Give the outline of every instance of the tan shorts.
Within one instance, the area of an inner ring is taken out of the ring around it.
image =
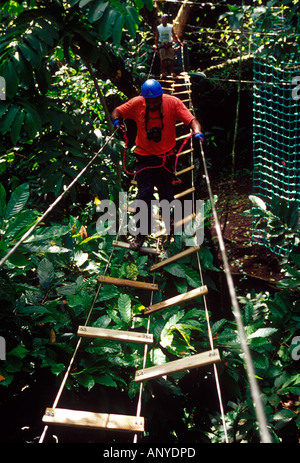
[[[161,46],[161,48],[159,48],[160,59],[162,60],[169,59],[173,60],[174,59],[175,51],[171,44],[170,46],[166,47],[165,46]]]

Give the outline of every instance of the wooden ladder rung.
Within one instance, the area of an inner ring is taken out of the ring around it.
[[[123,206],[123,211],[126,211],[130,213],[134,214],[136,213],[136,209],[134,207],[130,206]],[[161,220],[160,219],[162,218],[158,215],[160,214],[152,214],[153,218]]]
[[[192,93],[191,90],[186,89],[188,90],[176,91],[171,94],[174,96],[176,96],[185,94],[189,94],[190,95]]]
[[[195,191],[195,187],[192,187],[182,192],[175,195],[174,196],[175,199],[178,199],[191,193]]]
[[[193,150],[193,148],[191,148],[180,152],[177,156],[181,156],[185,154],[191,153]]]
[[[139,343],[149,344],[153,343],[153,335],[148,333],[134,332],[118,330],[102,328],[87,326],[79,326],[77,333],[79,336],[86,337],[100,338],[118,341],[134,342]]]
[[[98,278],[98,282],[101,283],[108,284],[112,284],[118,286],[126,286],[144,289],[152,290],[157,291],[158,289],[158,285],[156,284],[139,281],[132,280],[126,279],[122,279],[106,276],[99,276]]]
[[[194,170],[195,166],[193,165],[190,166],[186,168],[181,170],[182,171],[175,172],[175,175],[178,176],[182,175],[192,170]]]
[[[153,254],[157,255],[161,254],[159,253],[161,252],[153,248],[147,247],[142,246],[139,251],[145,253]],[[113,246],[129,249],[130,245],[129,243],[113,240]]]
[[[178,228],[183,227],[181,226],[185,225],[190,222],[196,217],[196,213],[193,213],[189,215],[180,220],[174,224],[174,227],[175,235],[178,230]]]
[[[187,301],[198,297],[208,293],[208,290],[206,285],[205,285],[189,291],[183,294],[180,294],[164,301],[145,307],[144,313],[148,315],[149,314],[159,310],[167,308],[173,305],[176,305]]]
[[[183,251],[164,260],[154,265],[149,269],[152,271],[157,270],[157,269],[169,264],[182,258],[187,256],[200,250],[200,246],[199,245],[197,246],[190,247]]]
[[[42,420],[44,422],[50,424],[62,425],[74,427],[94,428],[103,429],[107,429],[119,431],[123,431],[144,432],[144,418],[142,417],[123,415],[100,413],[66,409],[54,408],[47,408]]]
[[[135,376],[135,382],[140,382],[157,377],[179,372],[181,371],[188,370],[213,363],[221,361],[220,355],[218,349],[215,349],[208,351],[166,363],[161,365],[155,366],[140,370],[137,370]]]
[[[188,133],[185,134],[180,136],[176,138],[176,142],[184,139],[190,134]]]

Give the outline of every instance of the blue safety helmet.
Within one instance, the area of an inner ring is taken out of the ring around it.
[[[145,98],[154,98],[162,95],[163,94],[163,90],[160,83],[154,79],[147,79],[149,80],[145,81],[141,88],[141,96]]]

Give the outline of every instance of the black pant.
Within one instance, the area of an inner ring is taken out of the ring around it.
[[[151,225],[152,215],[151,200],[153,200],[154,187],[157,187],[160,202],[165,199],[170,202],[174,201],[174,196],[172,182],[172,177],[174,169],[174,162],[175,156],[173,155],[167,156],[166,160],[165,167],[161,167],[163,163],[163,158],[155,155],[148,156],[137,156],[136,177],[138,188],[138,193],[136,199],[143,200],[147,204],[148,212],[148,227],[146,234],[151,234]],[[141,224],[137,223],[136,226],[141,228]]]

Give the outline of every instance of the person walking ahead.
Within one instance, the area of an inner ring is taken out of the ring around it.
[[[160,83],[154,79],[149,79],[141,86],[141,96],[134,97],[127,102],[115,108],[112,113],[112,118],[115,127],[120,127],[123,119],[133,119],[137,126],[136,147],[135,152],[137,160],[136,169],[136,177],[138,188],[137,199],[145,201],[148,208],[148,227],[145,233],[139,233],[130,247],[134,250],[139,250],[146,238],[151,232],[151,221],[152,215],[151,200],[153,199],[154,187],[157,187],[160,202],[165,199],[171,203],[174,199],[172,183],[173,169],[172,155],[175,155],[176,135],[176,122],[180,121],[191,128],[195,137],[204,140],[200,124],[179,98],[164,93]]]
[[[166,78],[168,67],[168,59],[170,63],[170,72],[173,77],[175,76],[174,69],[174,59],[175,51],[173,47],[173,41],[181,44],[182,45],[180,41],[171,24],[168,24],[168,15],[163,13],[161,23],[156,29],[155,36],[155,44],[158,50],[160,59],[161,69],[161,76]]]

